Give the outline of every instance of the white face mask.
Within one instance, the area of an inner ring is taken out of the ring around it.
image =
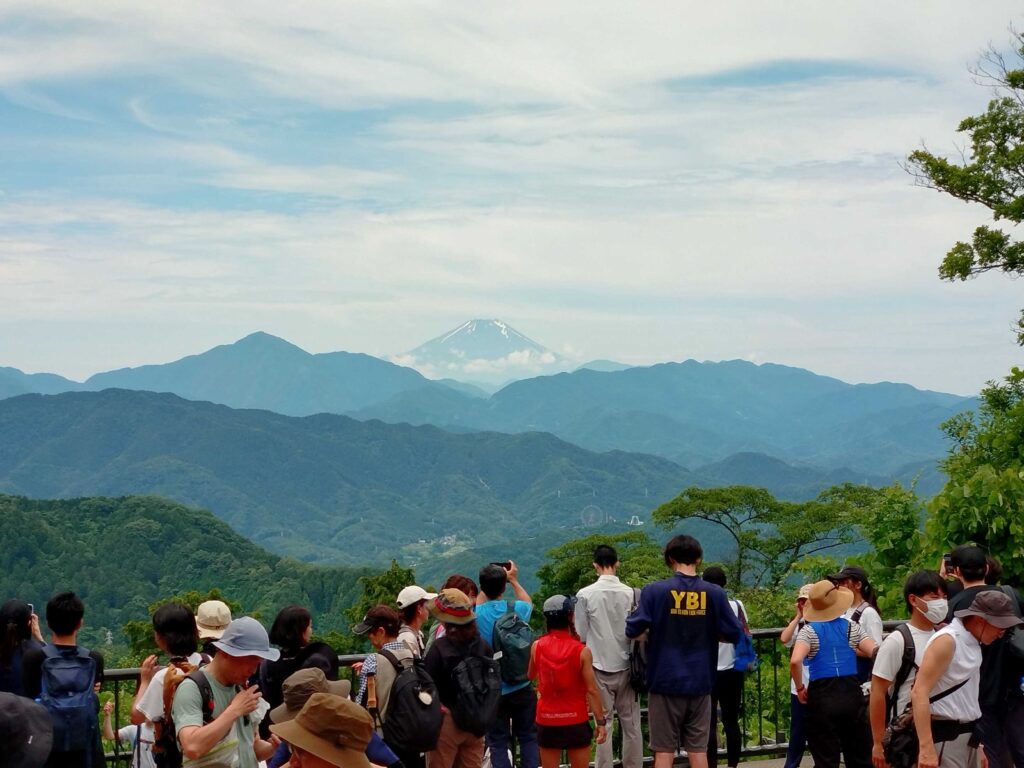
[[[928,601],[922,600],[918,602],[918,608],[928,620],[935,624],[945,620],[948,613],[948,601],[944,598],[938,598]],[[925,606],[923,610],[920,608],[922,601]]]

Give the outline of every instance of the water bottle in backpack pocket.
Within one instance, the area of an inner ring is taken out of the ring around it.
[[[53,726],[53,750],[57,752],[85,752],[90,762],[99,744],[98,698],[94,690],[96,678],[96,662],[87,649],[76,647],[73,651],[60,649],[53,645],[46,645],[42,650],[44,657],[41,668],[41,692],[39,701],[49,712]]]

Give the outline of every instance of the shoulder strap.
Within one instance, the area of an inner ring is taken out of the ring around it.
[[[892,694],[887,696],[887,721],[891,721],[894,716],[900,691],[908,679],[912,671],[917,670],[916,657],[916,646],[908,623],[904,622],[895,629],[904,639],[904,649],[901,664],[893,681]]]
[[[514,600],[506,600],[507,609],[506,610],[506,615],[515,613],[516,601]]]
[[[382,648],[378,653],[389,661],[394,668],[397,674],[401,673],[405,667],[403,664],[390,650]]]
[[[41,649],[44,655],[44,658],[56,658],[61,654],[53,644],[45,644]]]
[[[634,586],[632,589],[633,596],[633,600],[631,608],[631,613],[636,611],[639,604],[640,594],[640,589]]]
[[[215,704],[212,688],[206,675],[203,670],[197,669],[187,675],[186,678],[192,680],[196,685],[200,693],[204,725],[213,721],[213,711]]]
[[[938,694],[934,695],[928,699],[930,703],[934,703],[950,695],[961,688],[968,683],[970,678],[968,678]]]

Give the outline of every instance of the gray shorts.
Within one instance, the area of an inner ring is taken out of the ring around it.
[[[711,716],[711,695],[691,696],[676,696],[650,693],[648,705],[650,744],[652,752],[673,753],[680,747],[688,752],[707,753]]]

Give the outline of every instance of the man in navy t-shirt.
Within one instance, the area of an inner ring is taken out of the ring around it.
[[[647,663],[649,706],[650,746],[655,755],[655,768],[670,768],[677,748],[686,749],[691,768],[707,768],[707,752],[711,715],[711,695],[716,674],[719,641],[737,643],[743,631],[741,624],[730,607],[724,590],[701,579],[697,574],[703,553],[700,543],[691,536],[679,535],[669,541],[664,550],[665,563],[675,572],[672,577],[644,586],[637,609],[626,621],[626,637],[635,638],[648,631]]]

